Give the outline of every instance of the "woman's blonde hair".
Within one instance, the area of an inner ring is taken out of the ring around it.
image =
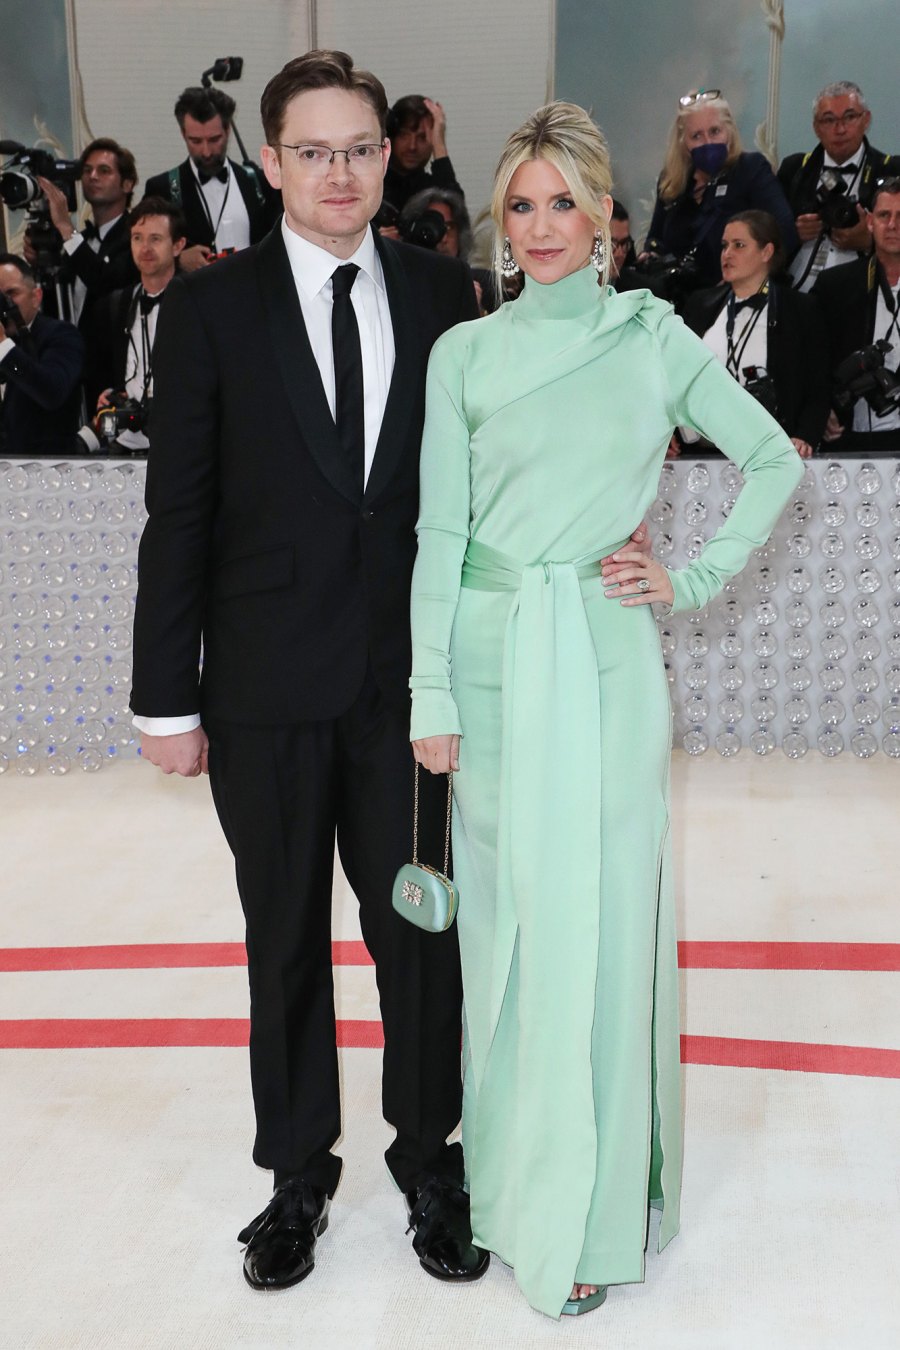
[[[730,168],[742,152],[742,144],[728,101],[720,98],[699,101],[684,109],[680,109],[674,120],[669,132],[663,169],[660,177],[658,191],[663,201],[671,201],[680,196],[687,186],[692,174],[692,161],[684,140],[686,119],[696,112],[712,109],[718,111],[727,133],[728,153],[724,168]]]
[[[604,261],[598,282],[605,287],[608,280],[612,249],[609,222],[601,203],[604,197],[611,195],[612,175],[609,150],[605,137],[584,109],[572,103],[556,101],[538,109],[507,139],[496,170],[490,210],[495,229],[493,265],[497,294],[503,296],[501,261],[505,237],[504,218],[506,198],[513,175],[522,163],[543,159],[554,166],[564,178],[576,207],[590,218],[601,237]]]

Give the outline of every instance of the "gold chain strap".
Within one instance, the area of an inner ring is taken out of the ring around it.
[[[413,865],[418,865],[418,833],[419,811],[419,764],[416,760],[414,768],[414,787],[413,858]],[[452,773],[448,773],[447,819],[446,824],[443,874],[448,876],[451,830],[452,800]]]

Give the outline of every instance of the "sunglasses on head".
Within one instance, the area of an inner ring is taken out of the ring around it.
[[[697,104],[718,99],[721,97],[721,90],[717,89],[702,89],[688,93],[678,99],[679,105],[683,110]]]

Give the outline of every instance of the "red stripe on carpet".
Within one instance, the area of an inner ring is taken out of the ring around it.
[[[20,1019],[0,1020],[0,1049],[54,1049],[152,1047],[246,1047],[249,1037],[249,1021],[242,1018],[182,1018],[142,1019]],[[337,1044],[347,1048],[381,1048],[383,1044],[382,1024],[378,1021],[344,1020],[337,1023]]]
[[[900,971],[900,943],[704,941],[683,941],[678,943],[680,967],[686,969],[828,970],[887,972]]]
[[[54,1049],[150,1047],[242,1047],[247,1045],[249,1023],[241,1018],[176,1018],[164,1019],[0,1019],[0,1049]],[[900,1050],[687,1035],[681,1037],[682,1060],[685,1064],[824,1073],[900,1079]],[[381,1048],[384,1042],[381,1022],[346,1019],[337,1022],[337,1045],[348,1048]]]
[[[836,1045],[683,1035],[681,1039],[681,1057],[684,1064],[782,1070],[809,1073],[820,1073],[887,1078],[900,1078],[900,1050]]]
[[[216,943],[173,943],[89,946],[0,948],[0,973],[73,970],[190,968],[247,966],[246,950],[243,942],[220,942]],[[333,965],[373,965],[363,941],[337,941],[332,943]]]

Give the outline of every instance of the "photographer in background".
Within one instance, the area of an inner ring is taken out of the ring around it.
[[[1,453],[15,455],[70,454],[80,411],[80,384],[84,360],[84,340],[78,329],[72,324],[43,315],[40,311],[42,292],[34,273],[24,258],[4,252],[0,256],[0,442]]]
[[[474,241],[470,218],[463,198],[458,192],[436,187],[431,187],[410,197],[398,219],[398,233],[401,240],[431,249],[446,256],[459,258],[468,265],[482,314],[492,312],[496,307],[493,282],[490,270],[471,266],[469,260]]]
[[[790,267],[796,288],[807,292],[820,274],[827,269],[853,261],[870,250],[871,244],[865,209],[871,206],[877,181],[891,176],[891,157],[871,147],[866,136],[872,117],[859,87],[848,80],[826,85],[814,102],[813,127],[820,143],[813,151],[788,156],[780,166],[777,176],[796,217],[796,227],[801,243]]]
[[[153,372],[152,359],[159,308],[165,290],[178,268],[178,259],[186,245],[184,217],[179,209],[163,198],[145,197],[128,217],[131,253],[140,277],[139,284],[112,293],[95,306],[92,329],[88,336],[92,382],[101,388],[93,428],[85,426],[79,434],[90,452],[95,453],[104,447],[112,454],[146,453],[149,443],[147,435],[153,392]],[[99,416],[105,408],[111,410],[105,417]],[[108,422],[113,435],[108,435],[105,428]]]
[[[613,206],[610,221],[610,230],[612,249],[610,276],[610,284],[619,289],[618,282],[624,268],[632,268],[636,261],[634,240],[631,234],[630,217],[627,208],[618,199],[613,199]]]
[[[875,253],[821,273],[812,293],[819,303],[830,354],[833,411],[828,418],[826,441],[840,440],[840,449],[900,451],[900,377],[897,370],[900,351],[900,177],[894,177],[877,186],[867,222]]]
[[[798,244],[793,217],[782,190],[762,153],[745,152],[728,102],[717,89],[694,90],[679,99],[679,109],[670,128],[664,165],[658,184],[656,203],[639,269],[645,268],[644,286],[678,305],[690,291],[720,281],[720,250],[725,225],[737,212],[751,209],[764,210],[776,218],[785,248],[792,251]]]
[[[60,186],[43,177],[37,178],[48,204],[51,220],[61,238],[63,257],[59,280],[70,286],[72,322],[80,325],[88,320],[91,308],[98,298],[136,279],[125,218],[138,177],[134,158],[130,151],[110,138],[97,138],[86,147],[80,158],[80,180],[83,198],[91,210],[92,219],[80,229],[73,225],[65,195]],[[38,254],[27,230],[22,251],[30,268],[35,266]]]
[[[198,87],[186,88],[176,102],[174,112],[189,155],[180,165],[146,181],[146,196],[165,199],[181,209],[187,223],[188,246],[180,259],[183,270],[194,271],[224,253],[235,252],[260,241],[281,213],[280,195],[270,188],[256,165],[242,165],[226,156],[236,105],[234,99],[219,89]]]
[[[781,278],[786,261],[776,220],[766,212],[750,210],[736,214],[725,226],[721,249],[722,284],[693,293],[686,302],[683,319],[735,378],[781,423],[801,457],[809,458],[822,438],[829,409],[827,359],[816,302],[792,290]],[[678,442],[687,446],[697,443],[697,435],[686,428],[680,430],[670,457],[678,452]]]
[[[385,178],[383,206],[387,203],[388,211],[382,210],[378,224],[389,237],[397,237],[394,227],[397,216],[412,196],[428,188],[439,187],[455,192],[464,199],[464,192],[457,180],[448,154],[446,142],[446,116],[440,103],[420,95],[409,95],[398,100],[390,110],[388,121],[388,137],[391,143],[391,153]]]

